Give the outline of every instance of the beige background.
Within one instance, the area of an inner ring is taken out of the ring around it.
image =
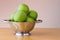
[[[3,22],[3,19],[9,19],[9,15],[10,16],[12,12],[16,11],[17,8],[19,4],[24,3],[26,3],[28,6],[29,4],[30,10],[33,9],[37,11],[38,13],[38,18],[36,19],[42,19],[43,21],[43,22],[38,24],[38,22],[35,27],[36,27],[40,28],[38,27],[43,28],[60,28],[60,0],[0,0],[0,27],[5,27],[3,28],[10,27],[7,22]]]

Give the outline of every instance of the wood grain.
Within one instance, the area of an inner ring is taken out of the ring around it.
[[[31,36],[26,36],[16,37],[13,33],[14,31],[10,28],[0,28],[0,40],[60,40],[60,29],[58,28],[36,28],[32,31],[31,32]]]

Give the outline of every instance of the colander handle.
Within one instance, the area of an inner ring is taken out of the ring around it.
[[[37,20],[34,22],[39,23],[43,22],[41,21],[43,20]]]
[[[9,20],[3,20],[6,21],[11,21]]]

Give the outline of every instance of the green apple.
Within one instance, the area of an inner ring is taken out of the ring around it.
[[[17,11],[14,17],[14,21],[19,22],[24,22],[26,20],[27,16],[25,12],[23,11]]]
[[[29,11],[29,7],[25,4],[20,4],[22,5],[19,5],[17,10],[20,11],[21,11],[21,10],[26,12],[26,15]]]
[[[36,11],[32,10],[31,10],[28,16],[29,16],[36,20],[38,15]]]
[[[26,21],[29,22],[35,22],[35,20],[33,18],[29,17],[28,16]]]
[[[14,17],[16,12],[15,12],[11,14],[10,19],[12,21],[14,21]]]

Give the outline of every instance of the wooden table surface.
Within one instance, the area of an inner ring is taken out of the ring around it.
[[[58,28],[36,28],[31,32],[31,36],[25,36],[17,37],[13,34],[13,30],[10,28],[0,28],[0,40],[60,40],[60,29]]]

